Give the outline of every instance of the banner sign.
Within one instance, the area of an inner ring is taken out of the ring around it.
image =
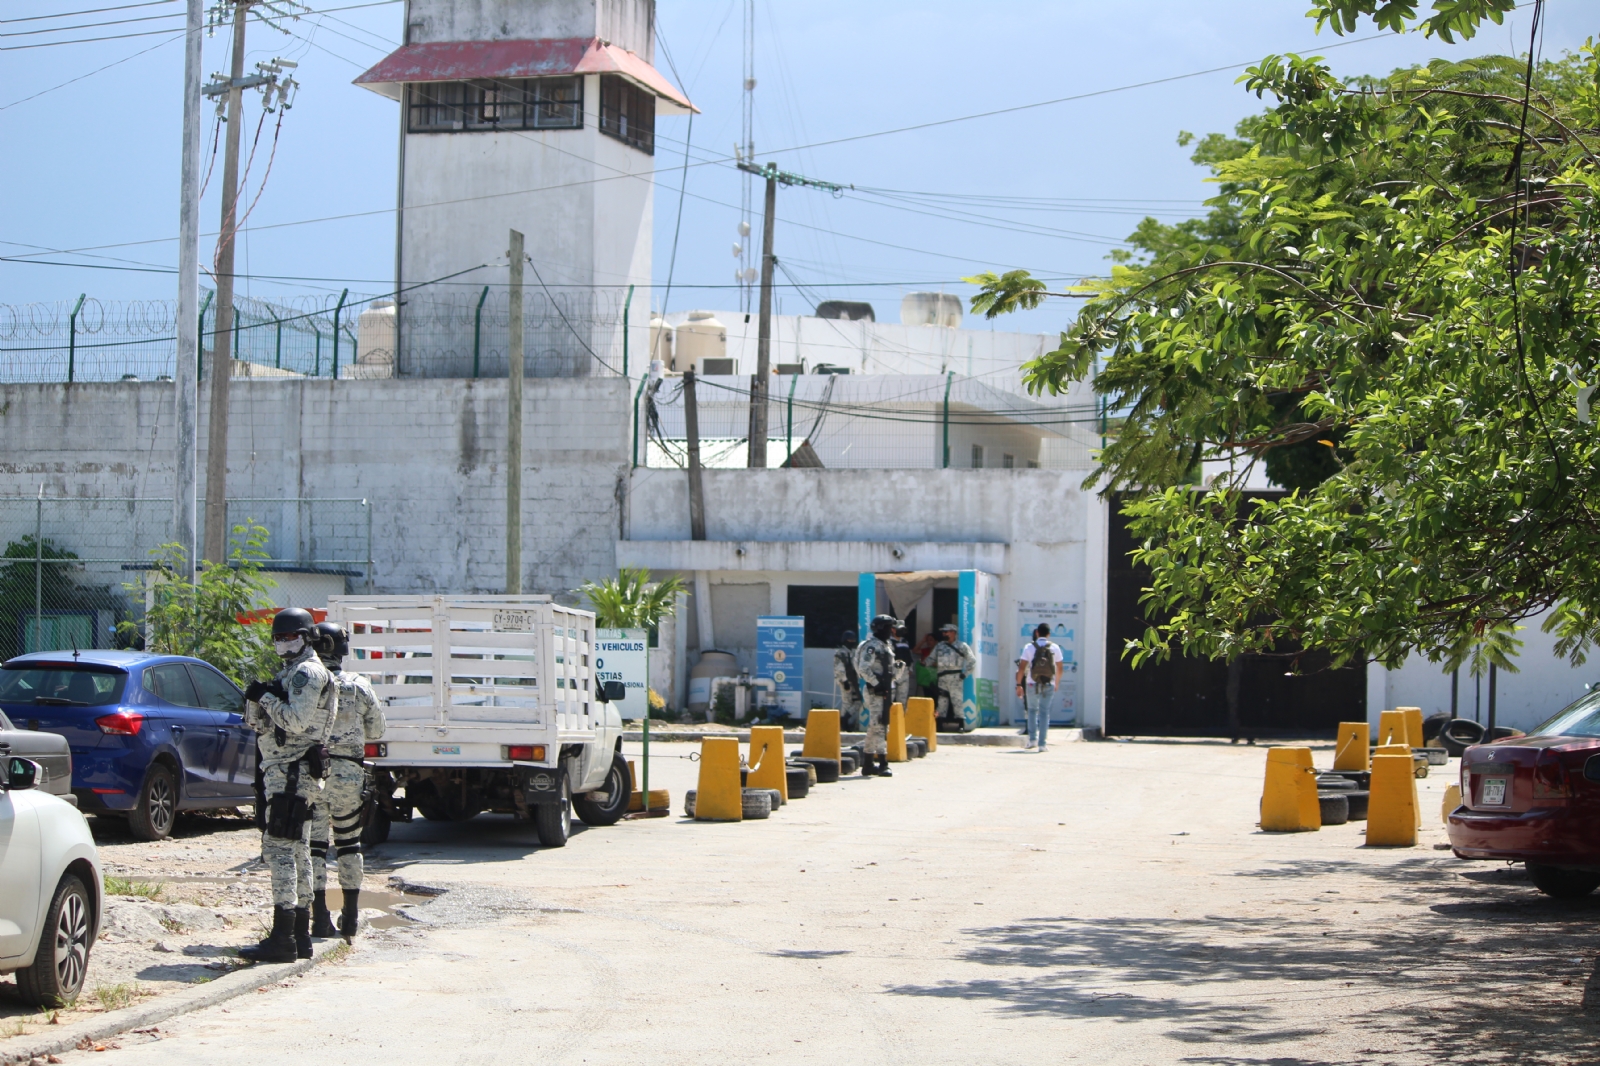
[[[1062,649],[1063,670],[1055,706],[1051,716],[1051,725],[1077,725],[1077,678],[1079,665],[1076,653],[1076,630],[1079,619],[1079,603],[1063,601],[1017,601],[1017,615],[1019,627],[1018,654],[1033,637],[1036,626],[1046,623],[1050,628],[1050,639]]]
[[[804,716],[803,697],[804,632],[805,620],[804,616],[759,616],[757,620],[757,677],[770,678],[776,684],[778,713],[797,719]]]
[[[621,681],[626,689],[626,699],[615,704],[623,720],[638,720],[648,716],[648,632],[644,629],[613,629],[597,628],[593,647],[595,659],[594,676],[595,681]]]

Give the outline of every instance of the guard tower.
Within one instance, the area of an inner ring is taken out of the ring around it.
[[[524,233],[529,260],[525,285],[527,371],[530,375],[584,376],[619,368],[622,311],[632,285],[631,320],[644,323],[650,304],[651,239],[657,119],[694,110],[687,98],[653,67],[654,0],[409,0],[406,43],[354,81],[401,103],[396,288],[401,290],[397,372],[407,377],[505,376],[508,229]]]

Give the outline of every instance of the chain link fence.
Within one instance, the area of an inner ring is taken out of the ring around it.
[[[152,571],[153,551],[172,539],[173,503],[169,498],[57,498],[41,497],[0,497],[0,660],[26,651],[117,647],[117,624],[142,617],[144,575]],[[372,525],[369,501],[358,499],[229,499],[229,527],[253,523],[267,529],[265,572],[282,586],[315,578],[365,592],[372,589]],[[203,529],[203,501],[198,522]]]
[[[1104,440],[1107,419],[1095,399],[1088,393],[1038,400],[999,389],[979,379],[945,375],[858,376],[823,374],[773,376],[768,398],[768,465],[879,469],[990,468],[1091,469]],[[750,425],[750,378],[708,375],[695,381],[701,463],[707,468],[746,467]],[[637,394],[633,440],[635,466],[678,467],[687,466],[687,429],[682,377],[642,381]]]

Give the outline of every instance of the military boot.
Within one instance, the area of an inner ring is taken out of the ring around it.
[[[274,963],[295,962],[297,955],[294,934],[295,909],[287,906],[275,906],[272,929],[268,936],[256,944],[239,949],[239,957],[255,962]]]
[[[877,766],[876,775],[882,777],[892,777],[893,775],[889,767],[887,754],[880,754],[876,756],[877,762]]]
[[[297,958],[302,959],[311,959],[313,955],[313,947],[310,932],[310,910],[307,906],[293,909],[293,935]]]
[[[316,938],[330,938],[338,935],[338,930],[334,927],[326,899],[326,890],[316,890],[313,895],[310,935]]]
[[[358,931],[360,889],[345,889],[343,893],[344,899],[339,926],[339,931],[347,941],[351,941]]]

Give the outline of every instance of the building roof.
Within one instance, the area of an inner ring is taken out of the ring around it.
[[[619,74],[657,97],[663,113],[682,114],[698,110],[668,79],[637,54],[597,38],[566,38],[438,42],[404,45],[354,80],[354,83],[398,100],[402,83],[545,77],[578,74]]]

